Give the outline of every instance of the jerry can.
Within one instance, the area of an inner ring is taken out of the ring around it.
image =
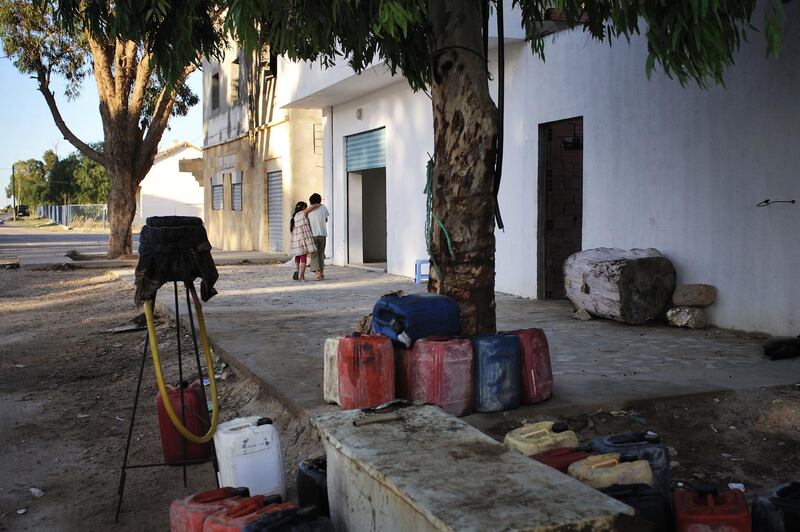
[[[411,383],[412,395],[411,399],[434,404],[440,407],[446,412],[459,417],[471,413],[474,402],[474,390],[473,383],[474,361],[472,344],[469,340],[444,337],[429,337],[416,341],[412,351],[412,376]]]
[[[528,456],[537,455],[553,449],[562,448],[574,449],[579,446],[576,433],[568,428],[566,424],[562,422],[543,421],[522,426],[507,433],[504,440],[505,445],[511,449],[519,452]]]
[[[249,490],[245,488],[239,488],[223,487],[175,500],[170,507],[170,523],[172,532],[201,532],[206,518],[211,515],[226,509],[238,503],[244,497],[249,497]]]
[[[606,488],[616,484],[646,484],[652,487],[654,482],[651,468],[647,460],[638,460],[630,462],[621,462],[619,453],[609,453],[591,456],[571,464],[568,468],[568,474],[573,477],[596,489]]]
[[[521,359],[519,342],[516,336],[499,334],[475,336],[472,340],[475,359],[475,410],[479,412],[495,412],[517,408],[520,404],[521,396]]]
[[[346,336],[339,341],[339,388],[340,404],[343,409],[365,408],[395,399],[394,352],[391,340],[385,336],[373,335]]]
[[[753,532],[788,532],[800,530],[800,482],[791,482],[773,489],[768,496],[759,496],[753,502],[751,512]]]
[[[335,532],[330,520],[326,516],[321,516],[315,507],[305,507],[298,509],[285,509],[279,512],[272,512],[264,515],[243,527],[242,532],[274,532],[278,531],[283,532]]]
[[[432,336],[454,336],[460,333],[459,309],[456,300],[448,296],[437,294],[413,294],[402,296],[385,296],[378,300],[373,308],[372,327],[372,333],[387,336],[394,340],[399,342],[410,348],[417,339]]]
[[[592,455],[592,453],[576,449],[564,447],[560,447],[537,454],[531,456],[531,458],[545,464],[566,474],[569,466],[573,463]]]
[[[522,390],[521,403],[526,404],[533,404],[541,402],[551,397],[553,389],[553,379],[548,342],[543,330],[536,328],[513,331],[507,334],[513,334],[519,339],[522,359]]]
[[[196,380],[190,384],[183,383],[182,387],[166,385],[168,398],[174,411],[185,427],[194,434],[205,434],[209,429],[208,407],[205,399],[203,387],[200,381]],[[179,464],[184,461],[205,459],[210,456],[211,448],[210,442],[204,443],[197,443],[189,441],[179,433],[168,416],[165,409],[159,392],[156,397],[156,405],[160,435],[165,462],[169,464]],[[181,395],[183,395],[183,410],[181,406]]]
[[[704,486],[693,491],[682,489],[675,490],[673,497],[677,532],[693,532],[698,529],[708,532],[751,532],[751,524],[747,501],[744,493],[737,489],[730,489],[718,490],[712,486]]]
[[[286,489],[282,451],[277,431],[271,419],[256,416],[233,419],[219,425],[214,436],[214,440],[219,470],[219,481],[221,485],[232,485],[248,487],[251,495],[277,495],[285,499]]]
[[[338,361],[338,347],[340,338],[327,338],[324,347],[323,399],[326,403],[333,404],[339,404],[339,384]]]
[[[325,454],[319,457],[306,459],[298,465],[298,469],[296,483],[299,505],[302,507],[315,506],[322,516],[329,516],[329,508],[327,486],[327,460]]]
[[[658,435],[652,432],[633,432],[604,436],[599,436],[592,439],[590,443],[591,449],[598,453],[620,453],[623,461],[628,461],[640,459],[646,460],[650,463],[654,478],[656,488],[660,490],[664,495],[669,496],[671,492],[671,483],[670,462],[668,450],[662,443]]]
[[[653,532],[671,532],[674,528],[674,521],[671,508],[670,499],[658,490],[646,484],[632,484],[630,485],[615,485],[599,490],[607,495],[634,508],[637,517],[653,525]]]
[[[395,345],[394,350],[395,378],[395,398],[412,400],[413,376],[412,371],[413,365],[412,360],[413,350]]]
[[[277,512],[287,509],[296,509],[296,505],[292,503],[282,503],[280,496],[254,496],[243,499],[233,506],[209,516],[204,523],[202,532],[240,532],[247,524],[257,520],[266,513]]]

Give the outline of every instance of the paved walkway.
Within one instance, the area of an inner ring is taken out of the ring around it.
[[[579,321],[572,318],[569,303],[561,301],[538,301],[497,294],[498,324],[501,329],[540,327],[547,331],[555,376],[555,398],[540,405],[526,408],[541,412],[575,408],[620,408],[630,401],[694,393],[796,383],[800,374],[800,360],[770,362],[761,355],[762,339],[723,330],[691,331],[662,326],[628,326],[605,320]],[[323,346],[325,338],[350,333],[381,295],[394,289],[420,293],[424,288],[405,278],[349,268],[329,267],[326,282],[292,282],[290,268],[275,266],[220,267],[219,294],[205,305],[210,334],[218,348],[236,361],[237,365],[262,379],[277,397],[300,413],[316,413],[332,409],[322,401]]]

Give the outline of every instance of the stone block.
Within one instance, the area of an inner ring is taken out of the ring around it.
[[[672,300],[674,305],[678,307],[706,307],[713,304],[716,299],[716,287],[706,284],[685,284],[678,286],[675,290]]]
[[[705,327],[706,323],[705,313],[703,309],[698,307],[690,307],[683,306],[671,308],[667,312],[667,319],[670,324],[677,327],[684,327],[692,329],[701,329]]]

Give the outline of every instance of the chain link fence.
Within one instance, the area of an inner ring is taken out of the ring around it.
[[[46,205],[37,207],[36,214],[39,218],[49,219],[57,224],[76,229],[99,230],[108,230],[108,208],[106,204],[78,204],[76,205]],[[133,230],[137,231],[146,223],[138,209],[131,225]]]

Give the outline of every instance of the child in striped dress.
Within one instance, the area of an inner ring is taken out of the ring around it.
[[[295,256],[295,271],[293,275],[293,280],[305,281],[305,274],[307,263],[307,256],[316,250],[309,222],[304,210],[308,207],[306,203],[301,201],[296,204],[293,216],[290,221],[291,243],[291,254]]]

